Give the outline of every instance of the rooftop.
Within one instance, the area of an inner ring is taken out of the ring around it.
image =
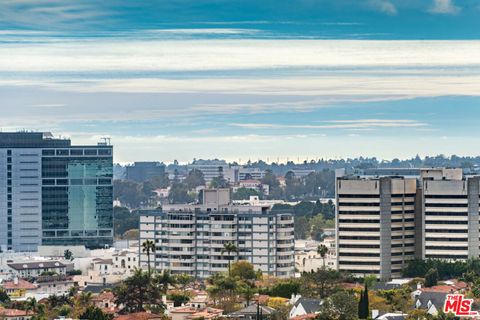
[[[20,270],[33,269],[55,268],[63,268],[67,267],[62,263],[57,261],[42,261],[38,262],[34,262],[14,263],[8,263],[7,265],[12,269],[20,271]]]

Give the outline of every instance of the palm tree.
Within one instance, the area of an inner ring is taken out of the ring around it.
[[[227,253],[229,258],[228,261],[228,272],[229,276],[231,275],[230,266],[231,265],[230,254],[233,252],[238,253],[238,249],[236,245],[235,244],[231,242],[228,242],[224,244],[224,248],[221,250],[221,254],[223,257],[224,253]]]
[[[317,251],[317,252],[321,257],[323,261],[323,268],[325,268],[325,259],[327,252],[328,254],[329,249],[323,244],[322,244],[318,246]]]
[[[154,242],[150,240],[146,240],[142,245],[143,249],[141,250],[147,254],[148,270],[148,274],[150,275],[151,273],[150,253],[155,252],[155,244]]]
[[[159,273],[155,279],[155,282],[161,286],[164,294],[167,294],[168,289],[169,285],[175,285],[176,283],[176,277],[171,274],[170,270],[166,269],[160,275]]]
[[[25,305],[26,307],[26,311],[33,311],[31,312],[36,313],[38,307],[38,303],[36,299],[34,298],[28,298]]]

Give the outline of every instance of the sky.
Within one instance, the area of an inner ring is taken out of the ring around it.
[[[0,2],[0,128],[4,131],[27,130],[47,131],[72,139],[74,144],[96,143],[102,137],[111,137],[116,163],[139,161],[189,162],[194,158],[221,158],[242,163],[257,160],[278,161],[367,156],[388,159],[441,154],[478,155],[480,107],[480,0],[200,0],[124,1],[10,0]]]

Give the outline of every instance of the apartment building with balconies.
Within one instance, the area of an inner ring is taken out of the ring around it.
[[[230,189],[204,190],[203,203],[197,204],[165,205],[162,210],[144,210],[140,212],[140,244],[147,240],[155,241],[156,251],[151,257],[151,267],[160,270],[170,269],[173,274],[184,273],[189,274],[197,278],[205,278],[217,272],[227,271],[229,262],[236,260],[246,260],[254,265],[255,270],[260,270],[265,274],[281,277],[289,277],[294,275],[294,226],[293,214],[289,212],[276,212],[271,210],[271,206],[235,205],[230,201]],[[238,253],[222,253],[225,243],[234,243],[238,249]],[[148,263],[148,256],[140,249],[140,261],[141,267],[146,268]]]

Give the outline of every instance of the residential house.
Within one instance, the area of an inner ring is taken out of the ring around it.
[[[63,275],[65,275],[67,270],[67,266],[59,261],[40,261],[36,262],[31,262],[7,263],[13,274],[21,278],[26,278],[37,277],[45,273],[53,273]]]
[[[247,307],[227,315],[228,318],[238,319],[253,320],[257,319],[257,313],[261,314],[263,318],[268,318],[272,317],[276,310],[270,307],[262,305],[259,306],[259,305],[255,303],[248,306]]]
[[[0,319],[9,320],[26,320],[33,319],[31,318],[36,315],[33,312],[29,311],[14,309],[8,309],[0,308]]]
[[[11,299],[19,299],[25,297],[27,293],[31,294],[35,293],[37,289],[37,285],[22,279],[16,277],[12,280],[4,281],[0,284]]]
[[[319,312],[323,302],[322,300],[300,297],[299,295],[293,296],[290,302],[291,306],[292,304],[292,309],[290,310],[289,317],[292,318],[309,314],[315,314]]]

